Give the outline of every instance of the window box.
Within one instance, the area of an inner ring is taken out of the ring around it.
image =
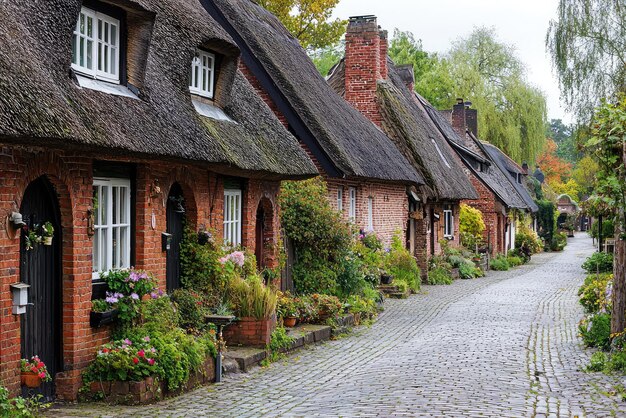
[[[118,308],[103,312],[98,312],[90,311],[90,326],[94,328],[98,328],[105,325],[116,322],[119,312]]]

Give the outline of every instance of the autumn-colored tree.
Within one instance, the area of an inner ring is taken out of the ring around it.
[[[298,39],[303,48],[311,50],[322,48],[336,44],[344,33],[346,26],[346,21],[340,19],[330,20],[333,10],[340,0],[259,0],[258,3],[277,17],[285,26],[294,37]]]
[[[546,181],[549,185],[553,185],[566,182],[570,176],[572,168],[571,164],[557,156],[557,145],[552,139],[547,139],[544,150],[537,158],[537,164],[544,173]]]

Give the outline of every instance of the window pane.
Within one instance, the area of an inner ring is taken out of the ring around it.
[[[98,27],[97,38],[100,40],[102,40],[102,34],[103,30],[102,25],[103,24],[102,20],[98,19]]]
[[[77,35],[73,35],[72,40],[72,63],[77,64],[78,62],[78,56],[77,51],[76,49],[78,44]]]
[[[110,41],[111,45],[116,46],[118,46],[117,31],[117,26],[112,24],[110,25],[111,29],[111,36]]]
[[[111,63],[110,68],[110,73],[116,75],[117,75],[117,62],[116,58],[117,50],[113,48],[111,48],[111,55],[110,59]]]
[[[110,72],[108,63],[109,63],[108,55],[109,51],[108,45],[104,44],[103,47],[104,52],[103,63],[101,70],[105,72]]]
[[[87,40],[87,54],[86,67],[90,69],[93,69],[93,62],[92,56],[93,52],[93,41],[89,40]]]
[[[83,67],[85,66],[84,60],[85,56],[85,39],[82,37],[80,37],[80,52],[81,50],[80,56],[79,65]]]
[[[113,234],[112,251],[112,268],[119,268],[119,228],[113,228],[112,230]]]
[[[119,201],[118,196],[119,191],[119,187],[113,187],[112,190],[112,222],[114,224],[118,224],[119,222],[118,218],[119,214],[119,209],[118,205]]]
[[[127,224],[128,222],[128,215],[127,211],[128,201],[128,197],[129,189],[126,187],[121,187],[120,190],[120,223]]]
[[[80,15],[79,22],[79,31],[81,34],[85,34],[85,16],[82,12]]]
[[[104,225],[108,224],[107,215],[109,195],[109,186],[102,186],[101,188],[100,203],[100,213],[101,217],[100,224]]]
[[[89,37],[93,37],[93,20],[91,17],[87,17],[87,36]]]
[[[106,22],[104,22],[104,41],[107,42],[109,41],[109,24]]]
[[[97,229],[96,230],[93,239],[93,252],[92,250],[93,258],[93,262],[92,271],[99,271],[100,267],[100,247],[101,249],[100,240],[101,230]]]
[[[101,229],[101,250],[100,263],[99,270],[104,271],[108,270],[109,263],[107,254],[108,242],[108,229]]]

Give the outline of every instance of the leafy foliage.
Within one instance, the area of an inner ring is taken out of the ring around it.
[[[538,208],[537,218],[538,226],[538,234],[548,246],[552,241],[555,230],[555,213],[556,209],[555,205],[552,201],[543,199],[536,201]]]
[[[625,22],[626,8],[622,0],[560,0],[557,19],[550,22],[547,38],[547,44],[557,71],[560,86],[566,103],[584,122],[589,119],[600,98],[610,97],[620,91],[624,91],[626,79],[626,28]]]
[[[9,391],[4,387],[0,386],[0,418],[34,418],[39,416],[39,408],[48,406],[40,403],[41,395],[25,398],[20,396],[12,398],[9,398]]]
[[[510,267],[509,261],[506,256],[502,254],[499,254],[491,260],[490,264],[490,268],[493,270],[500,271],[504,271],[509,270],[511,266]]]
[[[410,253],[402,244],[401,239],[399,234],[395,234],[392,239],[392,245],[385,258],[385,268],[389,274],[393,276],[394,283],[399,281],[407,283],[408,287],[414,292],[419,292],[421,280],[420,270],[415,259]]]
[[[610,346],[610,314],[606,313],[597,313],[584,318],[579,325],[579,332],[585,344],[589,347],[596,347],[604,350],[608,350]]]
[[[272,316],[276,310],[277,300],[277,295],[273,290],[267,287],[262,283],[260,278],[256,277],[248,280],[237,278],[231,280],[228,291],[229,297],[233,304],[235,313],[239,317],[251,317],[259,319],[266,319]]]
[[[613,264],[614,258],[612,253],[596,252],[589,257],[588,257],[582,265],[582,267],[588,274],[595,273],[609,273],[613,271]]]
[[[306,49],[311,48],[313,49],[320,48],[335,44],[344,33],[347,22],[339,19],[330,20],[333,10],[340,0],[259,0],[258,4],[273,13],[285,26],[290,33],[299,41],[302,47]]]
[[[552,140],[547,140],[542,153],[537,157],[537,164],[542,170],[545,176],[545,181],[550,185],[562,183],[568,180],[571,173],[572,167],[571,163],[561,159],[557,155],[557,144]]]
[[[459,217],[461,244],[465,247],[471,249],[475,249],[477,245],[479,245],[483,237],[483,233],[485,229],[485,225],[483,219],[482,213],[481,211],[461,202],[460,209],[460,213]]]
[[[584,283],[578,290],[579,301],[586,313],[610,312],[611,303],[610,296],[612,289],[613,274],[592,274],[587,276]]]

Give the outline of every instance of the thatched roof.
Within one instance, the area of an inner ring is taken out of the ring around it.
[[[524,209],[528,208],[526,204],[518,193],[513,185],[508,179],[508,174],[504,173],[488,154],[478,139],[468,132],[465,139],[460,136],[453,128],[450,121],[446,117],[447,113],[443,113],[437,110],[422,97],[418,95],[419,100],[424,106],[428,114],[435,124],[440,130],[464,162],[467,168],[479,179],[509,208]],[[484,168],[481,170],[476,168],[476,161]]]
[[[471,183],[463,171],[461,163],[445,139],[429,119],[425,111],[413,96],[406,86],[406,78],[411,76],[412,68],[402,67],[400,72],[388,58],[388,80],[379,80],[377,87],[377,100],[379,104],[383,122],[383,127],[388,136],[393,139],[397,147],[426,181],[420,188],[425,198],[449,200],[474,199],[478,197]],[[328,81],[329,85],[340,94],[345,95],[345,61],[343,58],[331,71]]]
[[[492,159],[507,176],[509,180],[520,196],[526,204],[529,211],[534,213],[538,211],[538,207],[534,201],[524,183],[525,182],[518,182],[516,176],[521,179],[525,176],[523,171],[519,165],[512,160],[503,152],[497,147],[491,144],[482,141],[482,144]]]
[[[238,50],[233,40],[205,11],[198,2],[181,0],[158,0],[110,1],[127,11],[129,24],[145,18],[150,24],[142,27],[143,32],[129,39],[129,48],[142,49],[146,52],[131,64],[135,67],[145,65],[145,71],[138,70],[139,99],[118,96],[80,87],[70,69],[71,57],[71,37],[81,5],[81,0],[60,0],[56,1],[38,1],[0,2],[0,142],[77,149],[86,151],[211,163],[211,168],[234,174],[252,174],[275,178],[295,178],[315,175],[317,171],[296,140],[280,123],[236,67]],[[234,54],[232,69],[222,93],[221,106],[228,118],[222,120],[201,116],[195,110],[188,88],[188,79],[192,56],[201,44]]]
[[[424,183],[422,179],[383,132],[335,93],[327,84],[298,42],[274,16],[262,7],[249,0],[201,0],[206,6],[213,7],[212,14],[227,30],[242,50],[242,56],[245,63],[289,122],[290,127],[304,144],[309,148],[330,176],[354,177],[419,184]]]

